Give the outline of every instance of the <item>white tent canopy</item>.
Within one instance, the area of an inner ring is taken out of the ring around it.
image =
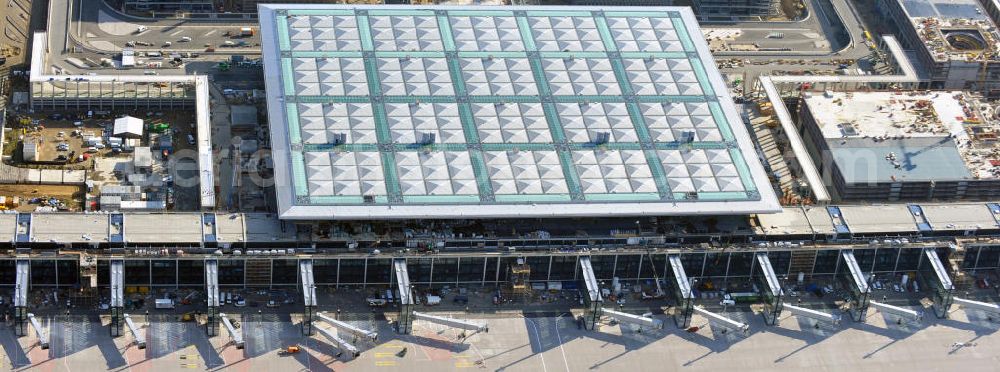
[[[113,135],[117,137],[121,137],[138,138],[142,137],[143,131],[143,120],[141,119],[129,116],[125,116],[115,120],[113,130]]]

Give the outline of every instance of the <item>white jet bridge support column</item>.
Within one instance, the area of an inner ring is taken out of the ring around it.
[[[749,335],[749,325],[730,319],[726,317],[709,311],[700,306],[697,306],[693,308],[695,312],[707,318],[707,319],[712,326],[719,326],[728,330],[738,331],[745,336]]]
[[[693,294],[690,281],[686,274],[679,254],[670,254],[668,257],[669,268],[674,278],[674,284],[673,297],[677,304],[673,315],[676,325],[681,328],[686,328],[690,327],[691,316],[693,312]]]
[[[923,312],[921,311],[909,309],[874,301],[870,301],[870,305],[883,312],[886,313],[895,315],[899,317],[898,321],[900,322],[904,320],[915,322],[920,322],[923,317]]]
[[[581,256],[579,260],[584,286],[587,292],[584,298],[584,312],[583,316],[585,329],[591,330],[595,330],[603,312],[603,299],[600,290],[599,284],[594,273],[590,256]]]
[[[122,336],[124,329],[124,296],[123,292],[124,284],[124,259],[112,259],[110,262],[110,282],[111,286],[110,303],[111,318],[110,327],[110,336],[115,337]]]
[[[378,335],[376,331],[368,331],[339,320],[334,319],[324,314],[320,313],[315,316],[337,329],[338,333],[344,333],[349,334],[356,339],[365,339],[373,343],[377,342]]]
[[[316,327],[315,330],[324,336],[331,341],[335,343],[337,348],[339,348],[342,352],[346,352],[354,358],[360,357],[360,350],[355,346],[343,339],[333,332],[324,328]]]
[[[14,326],[15,336],[26,336],[29,321],[28,312],[28,292],[30,288],[30,261],[26,259],[18,259],[16,262],[16,280],[15,293],[13,298],[14,310]]]
[[[146,349],[146,340],[143,334],[141,329],[135,324],[129,314],[124,314],[123,316],[125,323],[130,331],[139,350],[140,349]]]
[[[754,276],[759,285],[763,290],[764,309],[763,314],[766,324],[771,325],[778,325],[783,308],[783,292],[780,283],[766,252],[756,252],[755,259],[756,270],[754,272]]]
[[[229,334],[231,342],[235,345],[237,349],[243,349],[245,345],[245,342],[241,331],[237,330],[230,320],[226,314],[220,312],[219,317],[222,323],[226,328]]]
[[[918,274],[923,282],[932,293],[932,308],[935,314],[939,318],[946,318],[953,301],[954,286],[935,248],[926,248],[924,251],[925,262],[920,263]]]
[[[313,266],[314,261],[311,259],[299,259],[299,269],[302,288],[304,309],[302,324],[302,331],[303,335],[311,336],[313,332],[314,313],[317,305],[316,292],[316,287],[314,279]]]
[[[864,322],[867,317],[871,293],[870,288],[851,250],[846,250],[841,252],[842,258],[837,275],[841,282],[849,291],[850,312],[854,321],[860,322]]]
[[[206,298],[207,312],[206,332],[209,337],[213,337],[218,335],[220,318],[219,310],[220,304],[218,274],[218,259],[207,259],[204,266],[205,270]]]
[[[463,320],[432,315],[419,312],[413,312],[414,319],[418,320],[422,320],[454,328],[465,330],[469,330],[477,332],[489,332],[488,324],[481,324]]]
[[[796,316],[807,318],[836,325],[840,324],[841,320],[841,315],[830,314],[812,309],[797,306],[789,304],[783,304],[784,309]]]
[[[967,309],[974,309],[986,312],[991,321],[1000,318],[1000,305],[989,303],[965,299],[955,297],[953,302]]]
[[[35,332],[39,342],[41,349],[49,349],[49,339],[48,335],[42,327],[41,323],[40,323],[33,313],[28,313],[27,316]]]
[[[645,327],[652,329],[662,329],[663,325],[661,320],[649,317],[627,313],[604,308],[604,314],[613,317],[619,321],[617,322],[623,323],[637,325],[641,328]]]
[[[399,295],[399,306],[400,306],[398,319],[396,323],[396,329],[398,334],[408,334],[412,332],[413,313],[414,303],[408,272],[407,264],[405,259],[400,258],[393,260],[394,279],[396,282]]]

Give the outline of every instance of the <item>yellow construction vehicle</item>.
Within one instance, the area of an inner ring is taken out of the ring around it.
[[[288,346],[282,349],[279,349],[278,354],[281,355],[290,355],[299,353],[301,350],[299,346],[297,345],[291,345],[293,346]]]

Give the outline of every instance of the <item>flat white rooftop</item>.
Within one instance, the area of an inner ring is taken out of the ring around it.
[[[262,42],[267,76],[267,88],[279,211],[283,219],[481,218],[549,216],[733,214],[777,212],[778,205],[746,131],[688,7],[447,7],[300,5],[260,5]]]

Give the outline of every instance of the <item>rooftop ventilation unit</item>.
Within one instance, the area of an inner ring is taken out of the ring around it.
[[[420,134],[420,138],[418,143],[421,145],[431,145],[435,143],[436,139],[436,133],[424,132]]]
[[[592,142],[597,145],[605,144],[609,142],[610,140],[610,133],[608,132],[596,132],[594,135],[593,141]]]
[[[335,145],[339,145],[346,144],[347,140],[346,133],[334,133],[333,136],[332,143]]]

